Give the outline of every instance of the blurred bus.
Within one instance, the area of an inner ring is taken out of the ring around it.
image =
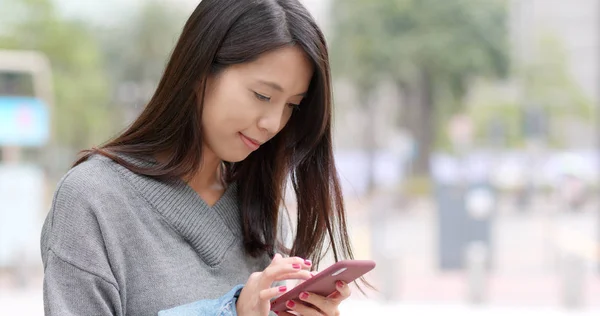
[[[31,274],[31,268],[39,268],[39,236],[41,224],[47,210],[46,173],[43,166],[45,153],[51,138],[50,125],[53,100],[50,65],[46,57],[42,53],[27,51],[0,51],[0,272],[7,271],[20,284],[26,284]]]

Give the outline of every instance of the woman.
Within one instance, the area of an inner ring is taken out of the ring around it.
[[[332,103],[327,49],[323,35],[305,8],[296,0],[203,0],[187,22],[155,93],[145,109],[126,131],[101,147],[86,151],[60,183],[43,229],[41,243],[45,270],[44,291],[45,315],[268,315],[271,299],[285,292],[288,288],[272,284],[289,279],[308,279],[327,248],[332,250],[336,260],[353,257],[346,230],[344,209],[332,153],[331,127]],[[337,315],[339,303],[350,295],[349,285],[341,283],[333,295],[326,298],[310,293],[302,295],[302,301],[287,302],[288,309],[303,315]],[[297,232],[290,250],[279,243],[281,218],[279,212],[287,179],[291,179],[297,198]]]

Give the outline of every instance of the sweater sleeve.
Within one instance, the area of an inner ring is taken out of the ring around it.
[[[66,316],[85,315],[115,315],[113,316],[121,315],[120,300],[119,292],[115,286],[101,277],[75,266],[63,260],[50,250],[47,255],[43,287],[44,297],[44,307],[45,315],[62,315]]]
[[[60,184],[54,198],[52,207],[45,220],[41,237],[41,251],[44,268],[44,276],[43,289],[45,315],[105,315],[118,316],[123,315],[123,311],[118,284],[112,272],[103,239],[101,229],[94,212],[97,193],[90,189],[86,183],[85,179],[78,179],[67,174]]]

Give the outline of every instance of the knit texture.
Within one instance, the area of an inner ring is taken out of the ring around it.
[[[41,249],[45,272],[44,285],[45,315],[156,315],[159,311],[201,300],[218,298],[230,291],[235,285],[244,283],[252,272],[264,270],[270,260],[267,255],[255,259],[244,253],[240,215],[237,199],[237,186],[233,183],[214,206],[207,205],[192,188],[182,181],[165,182],[134,173],[105,157],[95,156],[71,170],[60,182],[53,203],[42,230]],[[143,166],[153,162],[127,158],[131,162]]]

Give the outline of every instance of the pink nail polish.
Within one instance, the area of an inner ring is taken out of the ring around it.
[[[305,300],[308,298],[309,294],[305,292],[303,292],[299,295],[300,299]]]
[[[306,260],[304,261],[305,265],[310,266],[312,265],[312,262],[310,260]]]
[[[301,268],[300,264],[292,264],[292,267],[295,269],[300,269]]]
[[[344,285],[345,284],[341,281],[337,281],[336,284],[338,287],[343,287]]]
[[[295,303],[292,301],[287,301],[286,306],[289,308],[293,308],[295,307]]]
[[[285,286],[280,286],[278,289],[278,291],[282,293],[287,291],[287,287]]]

